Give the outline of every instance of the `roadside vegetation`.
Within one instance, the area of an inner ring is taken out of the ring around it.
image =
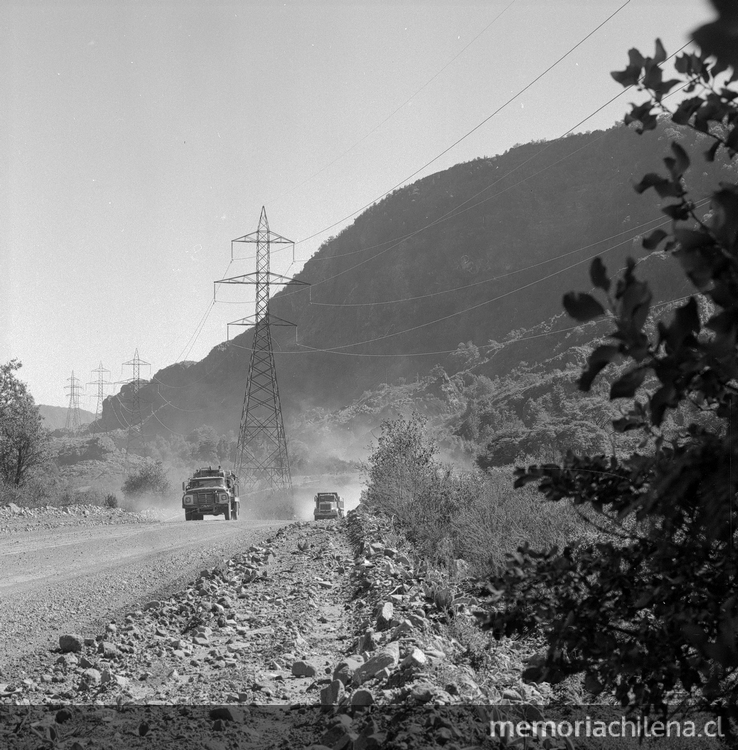
[[[172,486],[168,478],[166,470],[161,462],[147,462],[137,470],[129,474],[123,483],[122,490],[127,499],[139,499],[149,496],[167,497],[172,492]]]
[[[535,484],[553,506],[565,501],[596,511],[615,532],[606,543],[570,545],[559,552],[522,548],[505,573],[492,581],[496,601],[505,605],[491,612],[483,624],[499,636],[515,634],[537,622],[549,643],[544,661],[527,672],[528,679],[555,682],[581,672],[591,694],[612,694],[621,704],[647,713],[666,712],[670,701],[686,697],[724,718],[723,730],[735,732],[738,715],[738,588],[737,530],[738,392],[738,186],[734,167],[711,193],[709,206],[700,207],[689,186],[693,159],[712,161],[720,150],[735,162],[738,151],[738,53],[728,30],[735,27],[736,10],[720,5],[720,20],[696,30],[693,36],[702,51],[678,55],[673,63],[677,77],[664,81],[661,68],[668,58],[659,40],[653,58],[631,49],[627,69],[612,74],[623,86],[636,86],[648,95],[644,103],[633,106],[625,121],[641,133],[654,128],[660,116],[707,136],[708,149],[690,156],[675,138],[660,173],[649,173],[635,186],[638,194],[653,189],[664,202],[663,212],[673,221],[670,228],[655,230],[643,239],[644,249],[675,257],[694,290],[669,317],[660,319],[655,331],[646,327],[653,297],[650,285],[637,277],[633,260],[620,277],[613,281],[599,257],[591,264],[590,277],[597,294],[570,293],[563,298],[566,311],[579,322],[603,319],[611,325],[607,340],[591,352],[577,385],[586,393],[613,362],[626,364],[608,390],[611,401],[628,400],[631,408],[612,424],[617,432],[639,435],[639,450],[626,457],[571,453],[561,462],[518,470],[517,486]],[[690,95],[668,107],[663,100],[679,85]],[[682,420],[666,427],[676,413]]]
[[[738,184],[734,165],[702,204],[690,191],[692,159],[713,161],[719,151],[735,162],[738,151],[738,52],[729,33],[737,18],[734,10],[720,4],[720,20],[693,33],[702,51],[678,55],[674,62],[676,77],[665,81],[661,69],[668,59],[659,40],[653,58],[631,49],[627,69],[612,74],[623,86],[635,86],[649,97],[625,117],[639,134],[655,128],[660,118],[702,135],[707,149],[690,156],[675,135],[661,173],[649,173],[635,186],[638,194],[654,189],[672,226],[653,231],[643,239],[643,248],[677,260],[693,290],[667,312],[654,310],[652,287],[638,276],[634,260],[614,279],[598,257],[590,266],[590,279],[596,293],[567,293],[563,307],[577,322],[604,321],[611,328],[604,341],[588,352],[576,382],[579,396],[559,385],[522,404],[522,414],[499,400],[499,390],[492,387],[467,403],[466,415],[456,432],[464,441],[484,443],[476,464],[485,470],[519,456],[523,444],[546,461],[517,470],[516,494],[538,487],[538,514],[546,520],[544,506],[566,519],[574,506],[600,521],[598,535],[576,534],[566,545],[557,544],[558,530],[543,523],[551,538],[530,529],[502,572],[492,573],[489,590],[493,604],[480,623],[497,638],[535,633],[546,642],[545,654],[525,671],[527,681],[557,684],[578,674],[591,701],[607,696],[625,707],[647,715],[668,715],[675,703],[687,702],[722,718],[722,729],[734,740],[738,718],[738,473],[738,236]],[[367,502],[397,517],[420,548],[449,540],[454,554],[461,553],[460,519],[485,502],[481,481],[448,472],[436,463],[416,421],[399,420],[386,426],[369,461]],[[506,545],[516,518],[508,510],[506,531],[478,536],[479,543]],[[557,412],[570,415],[572,429],[564,447],[559,438],[565,434]],[[499,516],[516,502],[488,495]],[[669,108],[663,100],[679,85],[687,94]],[[518,507],[524,507],[529,496],[521,494]],[[484,433],[493,424],[507,427]]]
[[[431,435],[427,421],[417,414],[383,422],[377,443],[366,464],[367,487],[363,499],[367,506],[391,518],[424,558],[449,570],[454,569],[454,561],[460,558],[472,566],[472,572],[479,576],[503,570],[506,556],[526,542],[546,547],[553,545],[563,546],[593,530],[572,507],[547,505],[532,487],[513,492],[513,467],[500,468],[486,473],[474,468],[463,470],[439,460],[439,450]]]

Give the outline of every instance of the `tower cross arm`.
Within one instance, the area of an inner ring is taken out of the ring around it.
[[[294,241],[268,230],[266,232],[257,230],[258,231],[253,232],[232,240],[232,242],[252,243],[261,242],[268,242],[271,244],[294,244]]]
[[[296,327],[297,324],[278,317],[269,313],[265,320],[268,325],[275,326],[285,326]],[[243,326],[248,327],[255,326],[258,321],[255,315],[251,315],[232,322],[227,323],[227,326]]]
[[[262,283],[267,280],[271,283],[294,284],[305,286],[310,286],[309,282],[306,282],[293,277],[289,277],[269,271],[270,272],[258,272],[245,274],[214,281],[214,284],[220,284],[224,283],[233,284],[251,284]]]
[[[123,366],[136,365],[143,365],[150,366],[151,363],[145,361],[140,359],[137,352],[133,359],[126,362],[122,363]]]

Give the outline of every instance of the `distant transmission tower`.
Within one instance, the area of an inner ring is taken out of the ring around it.
[[[79,379],[75,377],[73,370],[71,376],[67,381],[71,384],[66,386],[64,390],[69,391],[69,401],[65,427],[68,430],[77,431],[81,426],[81,419],[79,403],[79,395],[82,390]]]
[[[151,366],[148,362],[141,360],[139,356],[138,349],[136,349],[133,359],[123,363],[122,367],[130,366],[132,369],[132,377],[122,382],[131,384],[131,398],[130,419],[126,419],[128,426],[128,434],[126,454],[134,439],[138,439],[143,444],[145,444],[145,438],[143,432],[143,420],[141,410],[140,392],[142,380],[140,376],[141,366]],[[125,409],[123,405],[121,400],[121,406]]]
[[[88,385],[97,385],[97,397],[95,415],[95,421],[96,423],[102,413],[102,407],[105,396],[105,387],[111,385],[110,381],[105,380],[104,375],[105,373],[110,374],[110,370],[104,369],[101,361],[99,367],[91,372],[97,374],[97,380],[89,382]]]
[[[270,284],[306,283],[270,272],[270,249],[272,244],[295,244],[291,241],[270,231],[265,208],[262,209],[257,231],[232,241],[256,245],[256,272],[220,280],[216,284],[247,284],[256,286],[256,300],[255,315],[228,324],[233,325],[255,326],[247,383],[242,410],[234,471],[241,479],[244,488],[256,485],[257,489],[292,490],[292,485],[272,343],[271,327],[296,325],[269,314]]]

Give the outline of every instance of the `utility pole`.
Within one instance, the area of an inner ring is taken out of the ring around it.
[[[67,381],[71,384],[66,386],[64,390],[69,391],[69,401],[67,414],[66,418],[65,429],[69,430],[76,431],[81,427],[81,419],[79,403],[79,395],[82,389],[79,379],[74,376],[74,371],[72,371],[71,376]]]
[[[273,350],[271,327],[296,325],[272,315],[269,310],[270,286],[293,283],[307,285],[303,282],[271,272],[270,267],[271,244],[294,245],[292,241],[270,231],[266,211],[262,208],[257,231],[232,241],[256,245],[256,272],[220,280],[214,284],[247,284],[256,286],[255,315],[227,324],[232,325],[255,326],[246,390],[243,404],[235,463],[235,473],[240,477],[242,488],[254,486],[262,490],[287,490],[291,495],[292,485]]]
[[[98,368],[90,372],[97,373],[97,380],[89,382],[88,385],[97,385],[97,397],[95,415],[95,423],[101,415],[103,402],[105,398],[105,387],[111,385],[110,381],[104,380],[104,373],[110,374],[110,370],[104,369],[101,361]]]
[[[126,421],[128,422],[128,436],[126,450],[127,454],[134,438],[138,438],[145,446],[145,440],[143,432],[143,420],[141,412],[140,391],[142,381],[140,375],[141,366],[151,366],[148,362],[141,360],[139,356],[138,350],[136,348],[133,359],[123,363],[122,367],[132,367],[132,377],[121,382],[131,384],[131,407],[130,411],[131,419]],[[121,399],[121,407],[125,408]]]

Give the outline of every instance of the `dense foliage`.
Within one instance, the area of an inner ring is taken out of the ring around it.
[[[548,648],[544,662],[528,670],[528,678],[555,682],[574,672],[586,672],[586,686],[592,693],[611,692],[623,703],[647,712],[661,710],[680,693],[699,698],[717,713],[736,718],[738,711],[738,571],[737,544],[738,418],[738,185],[733,167],[712,194],[706,216],[690,190],[691,158],[681,143],[672,142],[665,173],[649,173],[635,186],[639,194],[652,188],[667,202],[662,211],[673,220],[670,230],[658,229],[644,238],[644,248],[674,256],[697,291],[651,332],[646,328],[653,297],[650,285],[637,277],[632,260],[614,284],[601,260],[593,261],[589,275],[598,295],[571,293],[564,297],[565,310],[580,322],[606,316],[614,327],[608,340],[592,351],[577,384],[585,392],[617,361],[627,365],[609,387],[610,400],[632,399],[630,410],[612,424],[619,433],[633,432],[641,437],[640,449],[628,457],[569,454],[561,464],[538,465],[519,471],[518,486],[535,481],[550,502],[571,499],[576,505],[598,511],[609,540],[540,553],[524,545],[510,561],[507,572],[492,581],[493,597],[507,604],[485,617],[485,626],[499,635],[516,633],[537,621],[547,634]],[[636,85],[649,94],[647,102],[635,106],[625,119],[641,132],[656,128],[659,114],[703,134],[710,144],[704,156],[710,162],[722,151],[733,160],[738,150],[738,68],[734,40],[738,11],[736,3],[718,3],[722,18],[694,33],[702,52],[677,56],[674,64],[679,77],[665,82],[661,71],[667,55],[659,41],[652,59],[632,49],[627,70],[612,75],[624,85]],[[667,417],[679,411],[690,416],[678,429],[666,431]],[[670,110],[664,100],[680,84],[688,94]]]
[[[16,359],[0,365],[0,480],[16,487],[21,485],[30,477],[34,470],[44,465],[48,459],[48,431],[44,428],[41,416],[32,396],[28,391],[26,385],[17,378],[16,373],[22,365]]]

